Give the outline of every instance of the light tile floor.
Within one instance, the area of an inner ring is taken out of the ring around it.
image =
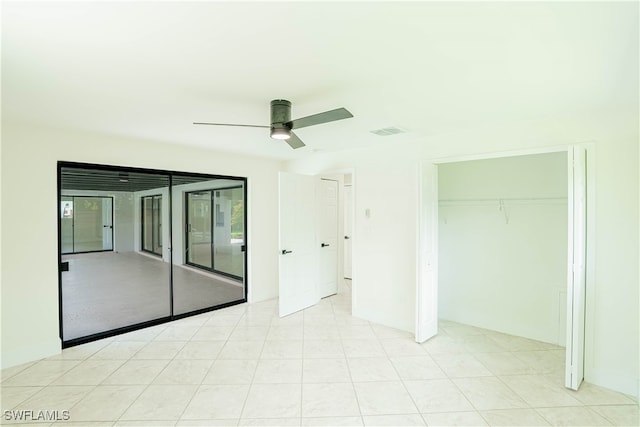
[[[584,383],[578,393],[563,388],[564,349],[556,346],[441,320],[439,336],[420,346],[409,333],[370,323],[350,315],[351,300],[348,293],[324,299],[316,306],[282,319],[277,317],[277,301],[240,305],[72,348],[54,357],[2,371],[2,423],[10,425],[6,410],[69,410],[70,421],[54,423],[88,426],[228,426],[279,425],[285,426],[394,425],[609,425],[638,426],[639,414],[637,403],[628,396]]]

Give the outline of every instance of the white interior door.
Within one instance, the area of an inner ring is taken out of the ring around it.
[[[568,222],[568,242],[569,246],[567,288],[567,337],[565,386],[574,390],[578,389],[584,378],[584,346],[586,275],[586,197],[587,193],[586,168],[586,150],[582,147],[573,147],[568,153],[568,174],[569,184],[568,205],[569,209]]]
[[[417,276],[418,280],[416,299],[416,325],[415,338],[417,342],[423,342],[436,335],[438,330],[438,296],[437,291],[438,279],[437,270],[438,262],[437,258],[438,238],[438,194],[437,165],[428,161],[423,163],[421,170],[420,193],[419,207],[420,211],[419,226],[419,236],[417,249],[419,257]]]
[[[317,178],[314,177],[281,172],[279,176],[279,241],[280,245],[279,268],[279,313],[281,318],[315,304],[320,300],[317,282],[317,264],[319,244],[316,238],[316,215],[317,209],[316,186]]]
[[[338,181],[322,178],[319,183],[319,207],[320,211],[319,220],[319,243],[320,247],[319,258],[319,273],[318,271],[320,295],[323,298],[337,293],[338,287],[338,218],[339,214],[338,191]]]
[[[352,204],[353,200],[352,190],[352,186],[345,186],[344,189],[344,259],[344,278],[351,279],[352,277],[352,224],[353,208]]]
[[[103,234],[103,250],[113,250],[113,199],[110,197],[103,197],[102,200],[102,212]]]

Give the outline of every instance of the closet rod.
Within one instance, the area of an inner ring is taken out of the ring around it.
[[[439,202],[493,202],[497,202],[520,201],[568,201],[567,197],[541,197],[537,198],[486,198],[464,199],[440,199]]]

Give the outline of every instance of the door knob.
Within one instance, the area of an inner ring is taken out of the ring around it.
[[[323,243],[322,242],[321,247],[327,247],[331,245],[329,244]]]
[[[346,240],[349,240],[350,238],[350,236],[344,236],[345,241]]]
[[[286,255],[287,254],[292,253],[292,251],[286,250],[283,249],[281,252],[282,255]]]

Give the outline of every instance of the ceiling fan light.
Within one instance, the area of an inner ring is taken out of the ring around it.
[[[271,138],[282,140],[285,140],[290,138],[291,137],[290,132],[288,129],[284,128],[276,128],[272,127],[271,130]]]

